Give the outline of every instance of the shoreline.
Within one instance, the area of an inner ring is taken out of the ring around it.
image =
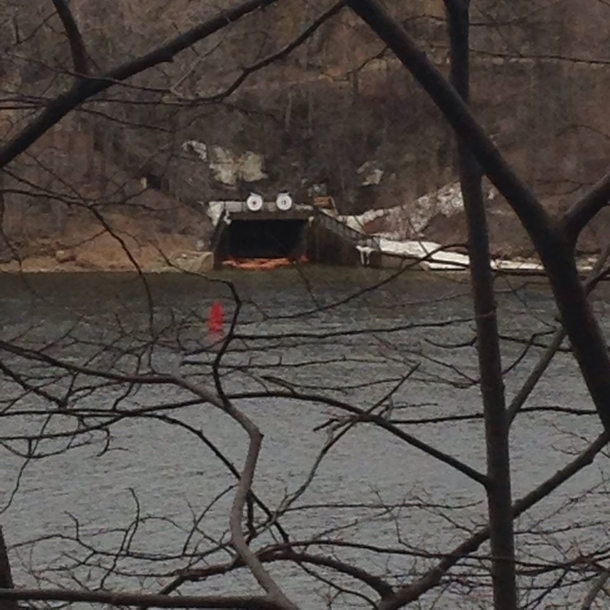
[[[227,274],[244,274],[253,275],[259,272],[280,272],[294,269],[296,265],[289,266],[283,265],[275,267],[250,269],[246,268],[225,267],[221,269],[213,269],[212,264],[186,264],[182,262],[178,264],[161,264],[129,266],[88,267],[76,264],[54,264],[49,260],[37,259],[25,259],[20,264],[15,262],[0,264],[0,277],[17,277],[21,275],[38,276],[84,275],[117,276],[143,275],[150,276],[177,276],[181,274],[196,277],[217,276]],[[470,278],[468,267],[416,265],[404,269],[402,273],[432,279],[442,279],[467,282]],[[536,280],[546,280],[546,275],[543,269],[537,265],[534,269],[528,265],[521,267],[519,262],[503,261],[507,264],[492,269],[496,278],[509,277]],[[377,267],[360,265],[348,268],[362,271],[381,272],[389,274],[400,273],[400,266]],[[579,265],[578,270],[581,277],[585,278],[592,269],[590,265],[583,266]],[[303,267],[336,268],[336,265],[326,265],[311,263],[303,263]],[[412,260],[403,257],[404,265],[408,267]]]
[[[0,264],[0,275],[119,274],[174,275],[182,273],[199,276],[212,272],[217,273],[269,271],[303,265],[325,266],[301,260],[297,265],[289,264],[289,259],[252,259],[223,265],[221,269],[214,269],[214,252],[198,249],[187,239],[168,239],[163,249],[157,245],[139,245],[129,250],[118,246],[115,240],[98,238],[94,242],[84,243],[78,248],[58,249],[51,253],[31,255]],[[428,276],[461,279],[469,276],[470,261],[466,254],[444,249],[440,243],[422,241],[396,241],[379,236],[378,248],[356,246],[360,261],[349,267],[356,269],[368,269],[393,273],[416,273]],[[547,278],[544,269],[539,260],[524,257],[504,258],[491,258],[492,271],[496,276],[514,277]],[[583,255],[576,260],[579,276],[589,275],[598,257]]]
[[[119,262],[109,260],[107,264],[99,260],[96,264],[82,264],[75,260],[58,261],[55,256],[39,256],[23,258],[21,261],[13,260],[7,263],[0,263],[0,275],[41,274],[78,274],[82,273],[95,274],[114,274],[143,273],[148,275],[189,273],[198,274],[210,271],[213,266],[213,255],[209,252],[194,252],[190,251],[170,258],[162,257],[134,257],[134,261],[123,260]]]

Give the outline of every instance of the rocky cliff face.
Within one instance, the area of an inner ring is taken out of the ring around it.
[[[117,86],[66,119],[2,175],[5,192],[3,228],[8,239],[28,254],[40,247],[62,248],[86,229],[97,228],[106,213],[137,219],[138,239],[162,232],[181,235],[196,242],[210,229],[200,203],[215,199],[245,197],[251,189],[270,195],[287,188],[302,199],[314,185],[333,195],[342,213],[358,213],[370,208],[400,206],[416,220],[418,198],[455,180],[453,137],[437,112],[399,64],[357,18],[345,10],[325,24],[290,56],[250,75],[232,95],[223,96],[247,67],[288,45],[330,5],[322,1],[287,0],[255,14],[181,54],[177,60]],[[610,124],[605,111],[610,60],[607,42],[610,7],[593,0],[572,0],[533,7],[530,1],[473,0],[473,98],[475,113],[514,165],[551,208],[561,208],[571,195],[596,178],[608,161]],[[70,53],[58,19],[47,2],[5,0],[0,8],[5,51],[0,62],[0,83],[8,101],[0,107],[0,131],[4,140],[13,137],[39,107],[70,84]],[[103,3],[85,0],[72,5],[96,70],[104,70],[148,50],[209,16],[217,7],[185,0],[109,0]],[[446,70],[447,52],[442,0],[421,0],[409,3],[387,2],[439,66]],[[490,203],[493,246],[497,253],[527,254],[530,246],[511,213],[500,200]],[[423,238],[464,241],[463,221],[459,215],[448,218],[440,213],[422,229]],[[603,217],[581,242],[584,250],[595,249],[606,225]]]

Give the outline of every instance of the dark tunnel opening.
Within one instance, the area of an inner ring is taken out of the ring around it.
[[[307,224],[307,220],[286,219],[286,220],[269,219],[267,220],[232,220],[226,230],[226,257],[240,259],[257,258],[272,258],[299,257],[305,252],[305,240]]]

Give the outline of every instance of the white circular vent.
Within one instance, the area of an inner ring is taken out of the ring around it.
[[[263,197],[255,193],[251,193],[246,201],[246,205],[249,210],[254,212],[262,209],[263,205]]]
[[[279,210],[283,211],[287,211],[291,209],[293,205],[293,201],[291,197],[288,193],[279,193],[276,200],[276,205]]]

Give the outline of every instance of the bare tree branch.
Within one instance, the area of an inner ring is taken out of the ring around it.
[[[233,545],[241,558],[250,569],[256,579],[269,595],[281,607],[288,610],[296,610],[296,606],[288,599],[248,545],[242,529],[243,510],[251,489],[263,435],[255,424],[242,412],[233,406],[230,401],[219,398],[211,397],[208,389],[194,384],[183,378],[175,378],[176,384],[192,392],[204,400],[208,400],[228,414],[246,431],[250,440],[245,464],[241,475],[231,511],[230,524]]]
[[[564,213],[562,220],[563,227],[569,241],[574,244],[582,231],[587,225],[603,208],[607,207],[610,200],[610,170]]]
[[[172,61],[177,54],[196,43],[223,29],[253,11],[272,4],[276,0],[248,0],[233,8],[221,12],[207,21],[176,37],[145,55],[125,63],[96,78],[78,79],[70,89],[47,104],[46,109],[16,136],[7,142],[0,150],[0,168],[3,168],[32,144],[71,111],[86,100],[116,84],[159,64]]]
[[[62,22],[70,47],[75,73],[83,76],[89,74],[89,66],[87,50],[80,30],[72,12],[66,0],[52,0],[54,6],[59,17]]]
[[[283,610],[284,606],[266,597],[238,596],[177,596],[117,593],[98,591],[85,591],[46,589],[0,589],[0,599],[7,600],[40,601],[56,601],[72,603],[79,602],[85,602],[115,606],[143,606],[163,608],[203,608],[207,609],[228,608],[254,610]]]
[[[391,595],[393,591],[392,587],[383,579],[351,564],[337,559],[295,549],[291,543],[286,543],[278,546],[262,550],[256,557],[263,563],[270,563],[284,561],[290,561],[299,564],[307,564],[326,567],[337,572],[347,575],[365,584],[378,593],[382,598]],[[179,577],[179,583],[202,580],[211,576],[225,574],[246,565],[242,562],[237,561],[184,572]],[[299,542],[297,546],[307,546]]]
[[[343,401],[321,395],[301,393],[296,391],[269,390],[264,392],[249,392],[230,394],[231,399],[242,399],[266,396],[272,396],[301,401],[309,401],[323,404],[343,410],[354,415],[356,419],[366,423],[374,423],[410,445],[448,465],[485,487],[489,485],[488,477],[454,457],[424,442],[394,425],[381,415],[370,413]]]
[[[13,589],[13,582],[11,569],[4,537],[2,527],[0,527],[0,587],[4,589]],[[0,610],[18,610],[18,606],[15,600],[4,600],[0,602]]]
[[[494,605],[495,610],[517,610],[517,597],[513,520],[511,513],[511,481],[509,443],[509,421],[507,415],[497,314],[489,241],[489,234],[482,185],[482,175],[477,162],[468,147],[468,142],[458,137],[459,173],[467,222],[470,271],[477,332],[477,353],[481,380],[480,385],[483,404],[487,461],[487,474],[490,484],[487,489]],[[465,104],[469,104],[470,92],[470,0],[445,0],[450,42],[450,81]]]
[[[400,589],[392,599],[382,601],[379,606],[379,610],[396,610],[419,598],[426,592],[438,585],[445,574],[463,558],[477,550],[489,537],[489,526],[476,531],[472,536],[456,547],[434,567],[412,584]],[[610,442],[610,434],[604,432],[580,454],[573,460],[536,488],[513,504],[513,518],[518,517],[547,496],[575,474],[592,463],[596,456]]]
[[[594,581],[592,586],[585,597],[581,606],[580,610],[590,610],[597,597],[604,589],[606,583],[610,577],[610,571],[604,570]]]
[[[511,402],[508,409],[508,419],[510,425],[521,409],[560,348],[566,336],[566,332],[564,328],[560,327],[553,336],[551,342],[546,349]],[[586,282],[586,289],[588,293],[592,291],[597,284],[604,275],[604,267],[610,255],[610,241],[606,246],[599,256],[597,261]]]
[[[244,68],[241,74],[227,87],[221,92],[205,97],[185,97],[176,92],[176,87],[172,87],[172,91],[182,99],[186,99],[190,102],[219,102],[227,98],[233,93],[254,73],[261,70],[274,63],[289,56],[292,52],[300,46],[330,19],[339,13],[345,6],[345,0],[340,0],[323,13],[305,29],[292,41],[277,52],[270,55]]]
[[[610,359],[606,343],[579,278],[573,251],[558,223],[550,217],[542,206],[509,166],[497,148],[478,123],[456,91],[418,48],[401,25],[375,0],[348,0],[348,5],[376,32],[423,87],[443,113],[455,131],[468,145],[489,178],[512,207],[530,236],[543,263],[576,358],[604,428],[610,431]]]

